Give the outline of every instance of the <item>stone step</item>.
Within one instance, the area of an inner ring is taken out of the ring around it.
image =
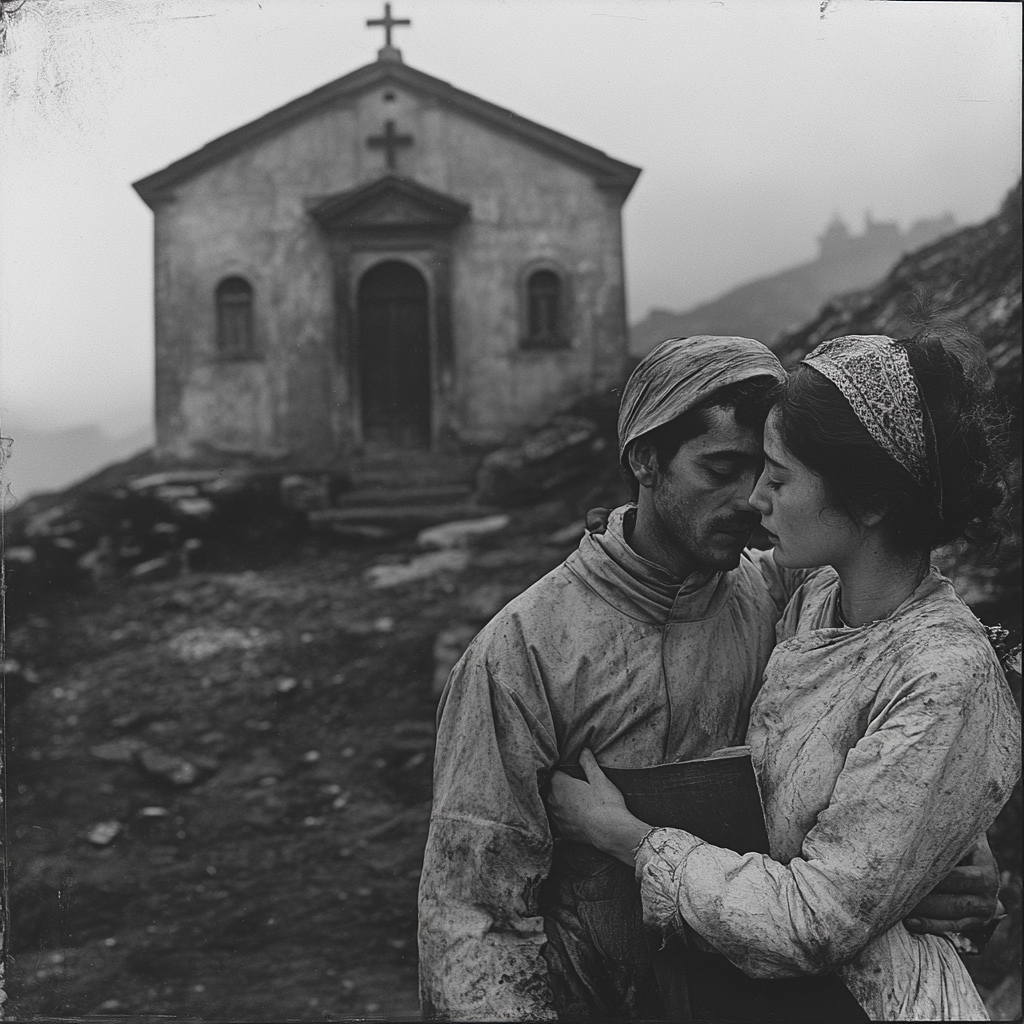
[[[355,490],[391,490],[407,488],[424,488],[459,485],[472,486],[475,482],[476,473],[484,452],[465,453],[427,451],[368,446],[365,452],[349,466],[349,471]]]
[[[309,523],[316,529],[329,530],[357,525],[380,526],[391,530],[412,531],[456,520],[474,519],[496,514],[502,510],[487,506],[480,506],[466,502],[454,504],[432,504],[397,506],[391,504],[385,505],[316,510],[308,513]]]
[[[468,502],[474,488],[468,484],[441,484],[439,485],[389,488],[378,487],[370,488],[364,487],[339,494],[334,501],[334,506],[339,509],[372,508],[415,506],[451,505]]]
[[[476,469],[447,469],[435,467],[422,467],[394,469],[377,467],[373,469],[353,468],[350,474],[353,490],[374,490],[389,491],[401,489],[429,488],[451,486],[475,487]]]

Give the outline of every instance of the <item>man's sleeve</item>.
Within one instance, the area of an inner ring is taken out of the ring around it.
[[[510,679],[521,673],[523,685],[507,686],[493,677],[485,661],[486,644],[478,640],[453,671],[441,703],[434,772],[434,803],[419,894],[420,997],[425,1018],[515,1020],[556,1019],[542,949],[545,939],[543,920],[538,913],[539,888],[550,869],[552,844],[547,816],[539,790],[541,780],[558,758],[551,719],[528,657],[519,657],[520,664],[502,666]]]

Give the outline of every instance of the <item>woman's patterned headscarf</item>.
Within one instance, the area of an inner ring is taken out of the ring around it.
[[[642,435],[680,416],[721,388],[752,378],[768,377],[784,383],[786,374],[777,358],[766,346],[752,339],[737,337],[697,336],[666,340],[644,358],[631,375],[623,391],[618,420],[619,450],[620,461],[624,461],[627,447]]]
[[[920,486],[927,486],[929,478],[925,420],[927,415],[905,347],[887,336],[858,336],[854,335],[824,342],[801,361],[831,381],[848,401],[854,413],[876,443],[909,473]]]

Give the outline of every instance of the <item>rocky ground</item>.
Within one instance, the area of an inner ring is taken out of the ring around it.
[[[7,1012],[9,1019],[166,1014],[214,1020],[416,1017],[415,897],[429,812],[434,713],[439,686],[474,632],[502,605],[557,563],[576,545],[586,508],[617,498],[613,481],[584,492],[564,488],[529,506],[487,512],[479,532],[446,529],[418,536],[400,515],[374,535],[363,522],[297,512],[300,483],[288,482],[289,503],[269,502],[260,521],[236,519],[238,536],[215,532],[217,505],[166,481],[155,505],[107,484],[106,499],[64,496],[28,508],[10,530],[7,612],[8,829],[11,925]],[[1020,1006],[1020,792],[992,831],[1012,920],[972,968],[998,1019],[1013,1019]],[[116,493],[129,517],[110,518],[108,504]],[[508,454],[494,472],[511,472]]]
[[[270,566],[186,573],[169,580],[123,584],[59,597],[8,627],[8,649],[22,682],[8,711],[11,944],[8,1015],[189,1014],[227,1020],[366,1015],[415,1016],[415,896],[429,810],[437,678],[496,609],[563,558],[575,544],[575,529],[551,538],[569,520],[569,509],[548,506],[519,513],[497,538],[480,538],[472,547],[423,552],[412,541],[346,549],[307,544]]]

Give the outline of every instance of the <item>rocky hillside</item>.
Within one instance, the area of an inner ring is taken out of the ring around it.
[[[806,322],[834,295],[862,288],[879,281],[903,254],[931,242],[956,228],[951,216],[916,222],[905,234],[895,225],[868,221],[864,234],[852,237],[838,219],[819,240],[821,250],[818,259],[734,288],[716,299],[681,313],[657,308],[630,330],[630,352],[641,357],[666,338],[709,334],[750,336],[768,343],[781,333]]]
[[[99,506],[71,493],[24,510],[19,558],[9,566],[6,680],[10,951],[6,1010],[10,1019],[147,1019],[161,1014],[196,1020],[416,1020],[416,892],[428,822],[437,694],[472,635],[501,607],[565,557],[582,535],[585,509],[618,500],[613,488],[565,498],[566,455],[593,448],[578,415],[490,464],[483,483],[499,489],[514,479],[545,493],[545,501],[409,533],[425,506],[377,519],[376,535],[348,517],[318,529],[316,513],[356,511],[341,503],[317,509],[315,482],[254,477],[147,479],[110,497],[117,533],[93,537]],[[970,965],[994,1019],[1019,1019],[1019,801],[1003,812],[992,833],[1011,921]]]
[[[1022,241],[1021,236],[1021,182],[1005,198],[998,213],[986,222],[963,229],[904,257],[883,281],[871,288],[832,299],[805,327],[782,336],[773,346],[783,362],[791,365],[823,340],[852,333],[877,333],[904,337],[930,316],[939,314],[958,318],[985,345],[1000,393],[1013,419],[1009,437],[1016,467],[1020,466]],[[1019,625],[1020,611],[1020,481],[1018,467],[1014,483],[1013,536],[998,554],[985,559],[974,554],[946,567],[959,574],[958,587],[976,610]]]
[[[143,1019],[162,1014],[195,1020],[416,1019],[416,892],[429,813],[435,711],[439,688],[470,639],[501,606],[564,558],[583,534],[581,509],[556,501],[394,538],[395,519],[381,520],[382,540],[334,530],[312,530],[278,501],[279,487],[254,479],[236,493],[264,506],[262,514],[241,524],[229,563],[223,539],[207,531],[202,547],[147,558],[133,567],[92,558],[93,576],[25,575],[27,570],[84,541],[91,525],[54,517],[20,547],[39,552],[34,563],[14,562],[9,573],[6,683],[10,948],[5,1009],[10,1019]],[[210,524],[229,508],[214,491],[175,496],[166,483],[122,500],[135,515],[136,533],[119,539],[140,548],[176,532],[144,530],[143,500],[165,505],[155,522],[175,526],[173,502],[211,502]],[[215,548],[219,558],[198,569],[196,557]]]
[[[517,446],[474,459],[388,466],[384,477],[162,467],[146,452],[62,492],[26,500],[5,517],[7,784],[10,944],[6,1011],[14,1019],[173,1015],[199,1019],[416,1019],[415,898],[429,811],[434,716],[439,688],[471,637],[501,606],[564,558],[581,537],[586,509],[623,500],[614,460],[614,394],[581,402]],[[995,219],[907,257],[881,286],[832,304],[807,328],[782,340],[789,359],[828,334],[859,330],[897,331],[904,297],[923,289],[964,317],[989,348],[1006,390],[1020,378],[1020,186]],[[1020,792],[990,830],[1010,919],[970,967],[995,1019],[1020,1019]],[[1004,558],[1000,576],[965,576],[986,622],[1019,620],[1019,557],[1016,569]]]
[[[998,213],[985,223],[963,229],[903,257],[884,280],[873,287],[834,298],[806,326],[784,335],[772,346],[784,361],[792,363],[824,339],[853,333],[880,333],[898,337],[907,335],[918,321],[939,313],[959,318],[986,347],[1000,389],[1019,418],[1021,377],[1021,283],[1022,279],[1021,182],[1006,197]]]
[[[153,444],[153,427],[148,424],[115,435],[96,423],[52,431],[36,429],[13,416],[3,418],[1,429],[4,435],[13,439],[10,458],[5,467],[3,479],[15,501],[23,501],[29,496],[61,489],[109,464],[124,460]]]

